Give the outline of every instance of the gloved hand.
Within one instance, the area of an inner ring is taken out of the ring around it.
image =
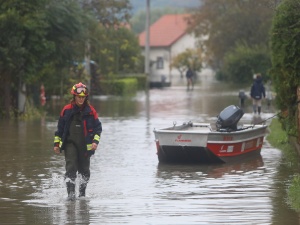
[[[54,148],[54,152],[57,154],[60,154],[60,148],[55,146]]]
[[[96,150],[98,145],[96,143],[92,143],[92,147],[91,150]]]

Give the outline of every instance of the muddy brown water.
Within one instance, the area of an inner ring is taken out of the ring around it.
[[[213,81],[208,82],[204,76],[202,82],[197,84],[193,91],[186,91],[185,86],[175,86],[170,88],[150,90],[148,97],[143,91],[132,97],[94,97],[91,101],[99,113],[103,126],[103,132],[100,145],[91,161],[91,179],[87,189],[87,197],[71,202],[66,201],[66,190],[63,179],[64,169],[64,157],[52,154],[53,133],[56,128],[56,120],[60,108],[47,102],[49,112],[46,118],[32,121],[0,121],[0,143],[1,147],[0,170],[0,224],[147,224],[151,225],[192,224],[255,224],[294,225],[299,224],[299,215],[288,207],[286,190],[294,170],[284,162],[281,151],[272,147],[266,140],[260,156],[241,162],[226,164],[207,165],[159,164],[156,154],[153,129],[172,125],[174,121],[178,123],[193,121],[214,123],[216,116],[222,109],[231,104],[238,104],[238,88],[229,87]],[[241,123],[250,123],[258,119],[252,116],[250,103],[248,99]],[[262,119],[268,118],[274,115],[273,108],[268,109],[264,105]]]

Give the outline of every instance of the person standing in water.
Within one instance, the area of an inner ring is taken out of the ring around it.
[[[54,153],[59,154],[64,150],[66,167],[65,180],[67,186],[68,200],[75,200],[75,181],[77,177],[77,172],[80,176],[79,189],[79,197],[84,197],[85,195],[87,184],[90,178],[90,158],[95,152],[98,146],[100,140],[100,136],[102,132],[102,124],[99,119],[96,111],[93,106],[89,104],[88,97],[89,94],[86,85],[80,82],[80,83],[74,85],[71,90],[73,97],[70,103],[64,106],[60,114],[54,140]]]
[[[256,77],[251,87],[250,95],[252,99],[253,112],[255,115],[257,112],[259,116],[261,113],[261,108],[262,98],[265,98],[266,94],[265,92],[265,88],[263,84],[261,74],[259,73],[255,75],[257,76]]]
[[[194,74],[193,70],[189,67],[186,73],[187,85],[187,89],[189,92],[190,88],[190,86],[192,91],[194,87]]]
[[[243,110],[245,103],[245,101],[247,97],[244,90],[240,90],[238,96],[240,100],[240,106]]]

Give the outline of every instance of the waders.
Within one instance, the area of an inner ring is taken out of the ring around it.
[[[65,176],[66,183],[67,187],[68,197],[69,200],[75,200],[75,182],[77,175],[77,171],[81,176],[79,191],[79,197],[85,196],[86,187],[90,177],[90,158],[86,151],[86,146],[82,124],[82,121],[80,113],[78,113],[73,116],[70,126],[69,134],[66,145],[65,150],[66,171]]]

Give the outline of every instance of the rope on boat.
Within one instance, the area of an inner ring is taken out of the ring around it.
[[[279,115],[281,112],[279,112],[270,117],[261,121],[258,123],[252,124],[254,125],[250,127],[255,127],[253,126],[264,123],[268,120],[269,120]]]
[[[277,116],[283,112],[279,112],[274,115],[266,119],[259,122],[260,123],[252,124],[254,125],[250,127],[254,127],[256,125],[261,124],[267,121],[268,120],[273,118]],[[300,100],[299,100],[293,104],[291,105],[294,106],[295,106],[299,104],[300,102]]]

